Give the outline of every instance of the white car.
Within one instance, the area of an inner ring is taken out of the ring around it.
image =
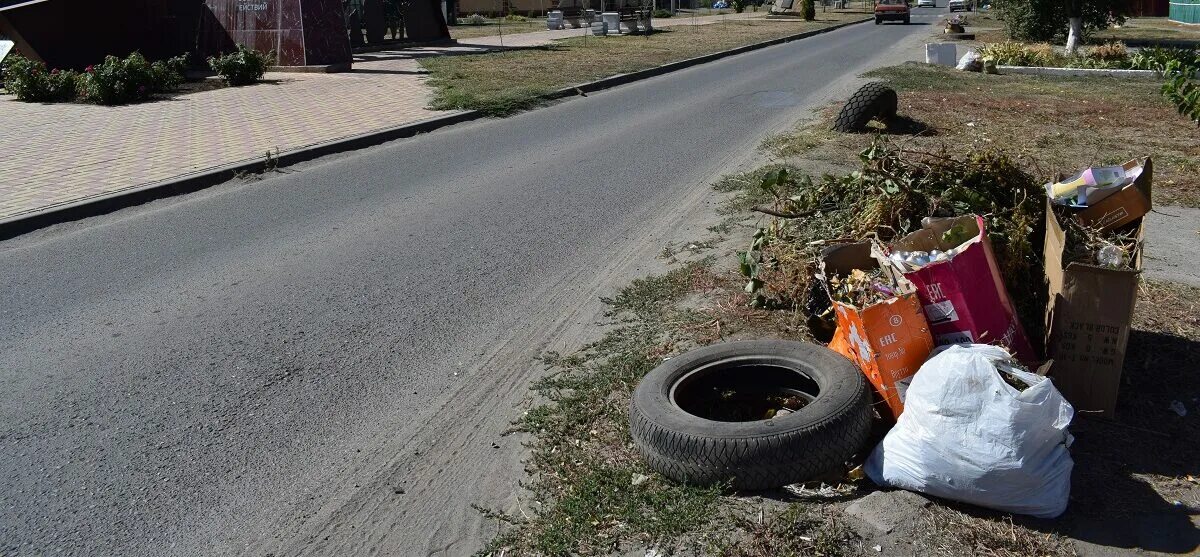
[[[936,0],[917,0],[917,8],[936,8]]]
[[[970,4],[965,0],[949,0],[949,11],[953,12],[961,10],[964,11],[970,11]]]

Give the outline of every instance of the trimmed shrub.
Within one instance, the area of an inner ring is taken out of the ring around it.
[[[208,62],[210,66],[227,85],[234,86],[241,86],[256,83],[263,77],[266,68],[274,58],[274,52],[263,53],[239,44],[235,52],[219,56],[209,57]]]
[[[151,70],[157,91],[162,92],[173,90],[179,87],[184,81],[187,68],[187,55],[181,55],[169,59],[154,62],[151,66]]]
[[[655,18],[670,18],[674,15],[671,11],[664,9],[658,9],[653,12],[652,17]]]
[[[802,0],[802,6],[801,15],[805,21],[811,21],[815,20],[816,13],[814,0]]]
[[[472,14],[468,17],[463,19],[463,23],[467,25],[472,25],[479,26],[487,24],[487,20],[484,16],[477,14]]]
[[[509,14],[504,17],[505,20],[509,22],[525,22],[529,19],[525,16],[516,14]]]
[[[105,105],[115,105],[146,100],[154,93],[162,90],[156,80],[156,74],[151,64],[139,53],[136,52],[123,59],[111,55],[106,57],[102,63],[87,68],[80,83],[80,97],[87,101]]]
[[[78,94],[79,73],[74,71],[48,70],[44,63],[28,59],[18,54],[14,54],[5,61],[4,76],[4,88],[19,100],[25,102],[62,102],[74,100]]]

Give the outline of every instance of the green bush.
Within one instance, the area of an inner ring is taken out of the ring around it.
[[[184,81],[187,68],[187,55],[182,55],[165,60],[155,61],[151,66],[151,70],[157,91],[162,92],[173,90],[179,87]]]
[[[487,20],[484,16],[477,14],[472,14],[468,17],[463,19],[463,24],[479,26],[487,24]]]
[[[1179,113],[1200,125],[1200,85],[1193,79],[1198,69],[1196,66],[1184,66],[1178,61],[1171,61],[1166,66],[1164,70],[1167,79],[1162,88],[1162,94],[1171,102],[1175,104]]]
[[[996,0],[991,4],[998,17],[1004,22],[1006,32],[1010,39],[1034,42],[1063,42],[1068,34],[1069,16],[1066,3],[1062,0]],[[1115,23],[1122,23],[1127,9],[1125,0],[1089,0],[1082,3],[1082,19],[1084,36]]]
[[[1167,66],[1170,62],[1178,62],[1181,66],[1194,67],[1200,67],[1200,50],[1163,47],[1148,47],[1142,48],[1130,55],[1129,59],[1131,68],[1157,71],[1164,74]]]
[[[135,52],[123,59],[111,55],[106,57],[102,63],[87,67],[80,82],[80,97],[89,102],[106,105],[116,105],[145,100],[155,93],[168,90],[182,82],[182,75],[167,77],[171,71],[165,63],[160,65],[158,70],[139,53]]]
[[[28,59],[14,53],[5,61],[4,74],[4,88],[19,100],[25,102],[60,102],[71,101],[77,97],[79,74],[73,71],[48,70],[43,62]]]
[[[509,22],[525,22],[529,19],[525,16],[516,14],[509,14],[504,17],[505,20]]]
[[[804,20],[809,21],[813,21],[816,15],[815,4],[814,0],[802,0],[802,9],[801,14]]]
[[[230,86],[241,86],[255,83],[263,77],[266,68],[274,58],[274,52],[263,53],[239,44],[236,52],[208,58],[208,62],[213,71],[217,72],[218,76]]]
[[[655,18],[670,18],[674,15],[671,11],[663,9],[658,9],[653,12],[652,17]]]

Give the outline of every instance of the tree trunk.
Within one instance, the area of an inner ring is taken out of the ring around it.
[[[1083,30],[1082,23],[1082,17],[1075,16],[1069,18],[1069,25],[1070,23],[1069,33],[1066,44],[1066,50],[1068,54],[1073,54],[1076,50],[1080,43]]]

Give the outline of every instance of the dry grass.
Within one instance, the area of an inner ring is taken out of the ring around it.
[[[1097,41],[1114,40],[1135,40],[1142,41],[1165,40],[1200,40],[1200,26],[1183,24],[1171,21],[1164,17],[1146,17],[1128,19],[1120,28],[1113,28],[1095,33],[1092,38]]]
[[[1058,173],[1070,174],[1087,165],[1118,163],[1149,155],[1155,159],[1154,196],[1156,204],[1200,207],[1200,145],[1195,128],[1158,94],[1158,80],[1095,78],[1045,78],[1034,76],[999,76],[968,73],[913,64],[881,70],[872,74],[896,86],[900,94],[900,113],[929,129],[921,135],[897,138],[897,143],[919,149],[936,149],[944,145],[958,154],[985,147],[1000,147],[1020,157],[1034,176],[1048,181]],[[839,134],[828,130],[837,106],[828,107],[820,117],[791,133],[771,138],[765,145],[784,161],[807,170],[849,169],[857,164],[856,153],[870,143],[870,134]]]
[[[452,39],[465,39],[498,35],[502,33],[505,35],[526,33],[547,30],[545,19],[538,18],[520,22],[501,21],[500,27],[495,20],[491,20],[485,25],[467,25],[461,24],[448,27]]]
[[[421,64],[431,72],[429,83],[437,89],[432,105],[435,109],[474,109],[500,115],[531,107],[540,102],[538,96],[566,87],[617,74],[645,69],[672,62],[864,18],[861,13],[829,11],[812,22],[797,21],[735,20],[709,25],[668,27],[649,35],[610,37],[579,37],[557,41],[552,46],[464,56],[446,56],[422,59]]]
[[[935,556],[949,556],[973,555],[994,557],[1071,556],[1076,554],[1070,540],[1054,532],[1041,532],[1025,527],[1009,517],[982,517],[947,506],[932,505],[923,511],[920,521],[920,530],[926,535],[912,541],[914,545],[922,549],[921,554]]]

